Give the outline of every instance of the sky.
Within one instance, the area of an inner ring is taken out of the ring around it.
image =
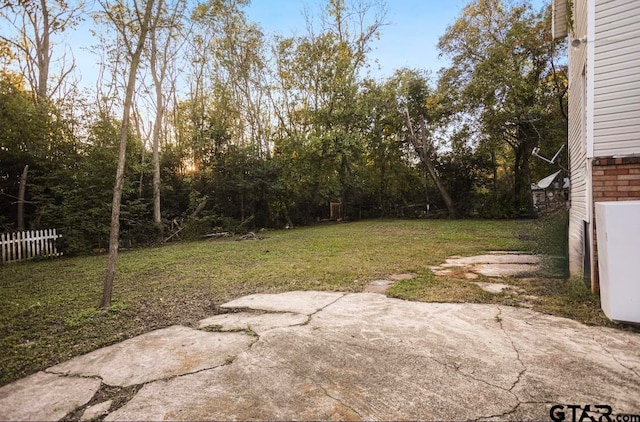
[[[395,70],[404,67],[432,70],[433,74],[448,64],[445,57],[440,58],[437,48],[438,39],[444,34],[448,26],[454,23],[469,0],[386,0],[387,18],[388,25],[382,27],[380,39],[374,42],[369,58],[378,62],[378,75],[383,78],[391,76]],[[249,20],[260,25],[266,34],[277,33],[285,36],[305,34],[305,19],[302,11],[306,6],[313,11],[326,4],[326,0],[253,0],[246,11]],[[549,0],[531,0],[535,10],[539,10],[551,1]]]
[[[373,41],[372,50],[369,54],[371,78],[383,79],[392,75],[395,70],[404,67],[430,70],[434,73],[447,64],[445,57],[440,59],[436,45],[440,36],[444,34],[448,25],[452,24],[469,0],[386,0],[386,25],[381,28],[380,39]],[[306,29],[305,8],[316,17],[328,0],[251,0],[250,4],[245,10],[248,20],[259,25],[266,36],[276,34],[284,36],[305,35]],[[90,46],[97,43],[88,32],[92,25],[91,18],[81,23],[77,30],[67,41],[72,47],[82,85],[94,89],[97,76],[97,58],[88,52]],[[534,0],[540,3],[549,0]]]
[[[446,57],[440,57],[437,48],[438,38],[444,34],[448,26],[454,23],[469,0],[386,0],[386,25],[381,28],[380,40],[374,40],[369,56],[371,67],[369,76],[379,79],[388,78],[397,69],[405,67],[428,70],[435,74],[438,70],[448,64]],[[317,16],[328,0],[251,0],[250,4],[245,10],[248,20],[258,24],[266,35],[278,34],[283,36],[304,35],[306,31],[305,8]],[[97,43],[88,32],[92,25],[91,19],[86,19],[66,41],[72,48],[81,82],[86,87],[94,87],[97,76],[97,58],[88,52],[88,47]],[[539,10],[551,0],[531,0],[535,10]]]
[[[447,63],[439,58],[436,46],[440,36],[444,34],[448,25],[454,22],[467,2],[466,0],[388,0],[386,5],[387,11],[386,20],[389,24],[382,27],[380,39],[374,41],[370,58],[378,63],[380,77],[390,76],[394,70],[404,67],[437,70]],[[302,11],[306,7],[316,12],[325,2],[325,0],[253,0],[246,12],[249,19],[262,27],[265,33],[279,33],[283,35],[303,35],[305,31],[305,18]]]

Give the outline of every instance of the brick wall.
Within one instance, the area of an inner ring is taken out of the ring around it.
[[[597,158],[593,160],[593,200],[594,202],[640,199],[640,157],[626,157],[624,158]]]
[[[594,256],[595,265],[594,270],[594,275],[592,283],[592,290],[597,293],[599,289],[597,259],[597,246],[595,212],[595,203],[609,201],[640,200],[640,157],[622,157],[620,158],[595,158],[593,161],[592,173],[594,210],[593,211],[594,219],[593,234]]]

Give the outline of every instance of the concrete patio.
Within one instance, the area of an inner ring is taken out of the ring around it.
[[[372,293],[292,292],[245,296],[222,306],[230,311],[201,321],[198,329],[176,326],[154,331],[81,356],[0,388],[0,420],[56,420],[65,418],[117,420],[549,420],[552,405],[609,405],[615,414],[640,414],[640,334],[600,327],[589,327],[571,320],[541,314],[527,309],[495,305],[420,303],[403,301]],[[109,399],[106,390],[130,389],[131,395],[125,402]]]

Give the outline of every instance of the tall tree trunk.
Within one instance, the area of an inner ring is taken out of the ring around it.
[[[24,169],[21,175],[19,187],[18,199],[17,206],[17,227],[18,231],[24,231],[25,227],[24,220],[24,208],[26,185],[27,179],[28,165],[25,165]]]
[[[164,226],[162,222],[161,211],[161,176],[160,169],[159,146],[159,134],[157,138],[155,133],[154,133],[153,154],[153,164],[154,168],[153,181],[153,213],[154,223],[158,231],[158,239],[162,241],[164,234]],[[157,131],[154,127],[154,132]]]
[[[111,224],[109,242],[109,255],[103,289],[103,296],[101,302],[101,307],[108,307],[111,305],[112,291],[115,274],[119,243],[120,212],[122,195],[124,186],[125,165],[126,157],[126,146],[129,127],[130,114],[133,101],[137,71],[140,63],[140,60],[150,23],[154,0],[148,0],[145,9],[145,14],[141,23],[139,36],[135,50],[132,52],[124,104],[123,114],[119,136],[120,143],[118,161],[113,195],[112,206]]]
[[[37,54],[38,79],[37,98],[40,103],[47,98],[48,90],[48,78],[51,55],[50,48],[50,30],[49,9],[46,3],[46,0],[41,0],[42,20],[43,27],[41,37],[36,36],[37,46],[36,50]]]
[[[161,211],[161,185],[160,158],[159,154],[161,133],[165,110],[165,98],[163,94],[163,90],[162,83],[166,74],[167,55],[168,39],[166,42],[163,60],[164,60],[159,71],[158,66],[158,55],[157,28],[153,28],[150,33],[151,47],[150,68],[155,90],[156,102],[156,113],[153,126],[152,139],[153,184],[153,216],[154,224],[157,229],[157,242],[163,242],[164,238],[164,226],[162,222]],[[163,7],[163,0],[158,0],[159,4],[157,9],[156,20],[159,20]]]
[[[404,110],[405,121],[409,130],[409,138],[411,142],[425,166],[436,186],[441,197],[445,203],[449,216],[453,218],[456,214],[454,204],[452,199],[437,173],[430,156],[430,146],[429,142],[426,138],[426,129],[424,126],[424,118],[420,116],[420,139],[415,135],[408,110]]]
[[[342,220],[347,220],[349,218],[347,214],[347,203],[350,199],[349,197],[351,185],[351,169],[347,158],[346,153],[342,153],[341,159],[340,176],[340,183],[341,187],[340,192],[340,200],[342,209],[341,216]]]
[[[496,153],[494,149],[492,148],[490,152],[491,157],[492,169],[492,185],[493,195],[495,199],[497,199],[498,191],[498,169]]]
[[[142,145],[140,156],[140,162],[141,166],[140,176],[138,182],[138,197],[140,200],[143,196],[144,182],[145,173],[144,172],[144,168],[146,152],[146,145],[145,136],[144,132],[142,128],[142,124],[140,117],[140,113],[134,108],[132,118],[135,124],[136,134],[139,139],[143,140]]]
[[[164,235],[164,226],[162,222],[161,211],[161,184],[160,161],[159,150],[160,146],[161,130],[164,112],[164,98],[162,92],[162,87],[160,81],[157,77],[155,70],[154,58],[152,58],[152,71],[156,93],[156,114],[153,129],[152,161],[153,163],[153,217],[154,223],[157,229],[157,241],[162,242]]]
[[[529,162],[530,153],[527,144],[525,143],[514,150],[515,156],[513,196],[515,200],[516,212],[520,215],[528,216],[533,214],[533,203],[531,189]]]
[[[381,217],[388,217],[389,213],[389,208],[386,200],[387,196],[386,182],[386,166],[387,160],[385,160],[384,154],[381,153],[379,157],[380,161],[380,176],[378,194],[378,200],[381,211]]]

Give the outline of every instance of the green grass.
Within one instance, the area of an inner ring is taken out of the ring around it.
[[[397,273],[411,272],[417,275],[416,279],[396,283],[389,295],[414,300],[464,302],[510,302],[508,298],[489,294],[462,279],[435,277],[427,267],[441,263],[450,255],[471,255],[491,250],[536,250],[540,243],[536,234],[540,223],[534,221],[418,220],[379,220],[262,232],[260,241],[241,241],[227,240],[180,243],[120,253],[113,295],[113,306],[107,310],[98,308],[107,256],[96,256],[23,263],[0,266],[0,386],[67,359],[151,330],[175,324],[194,326],[199,319],[218,313],[217,306],[231,299],[251,293],[299,290],[328,290],[359,292],[368,282]],[[559,286],[566,284],[561,280],[551,280],[547,286],[557,304],[551,303],[549,313],[566,302]],[[587,307],[596,309],[588,297]]]

